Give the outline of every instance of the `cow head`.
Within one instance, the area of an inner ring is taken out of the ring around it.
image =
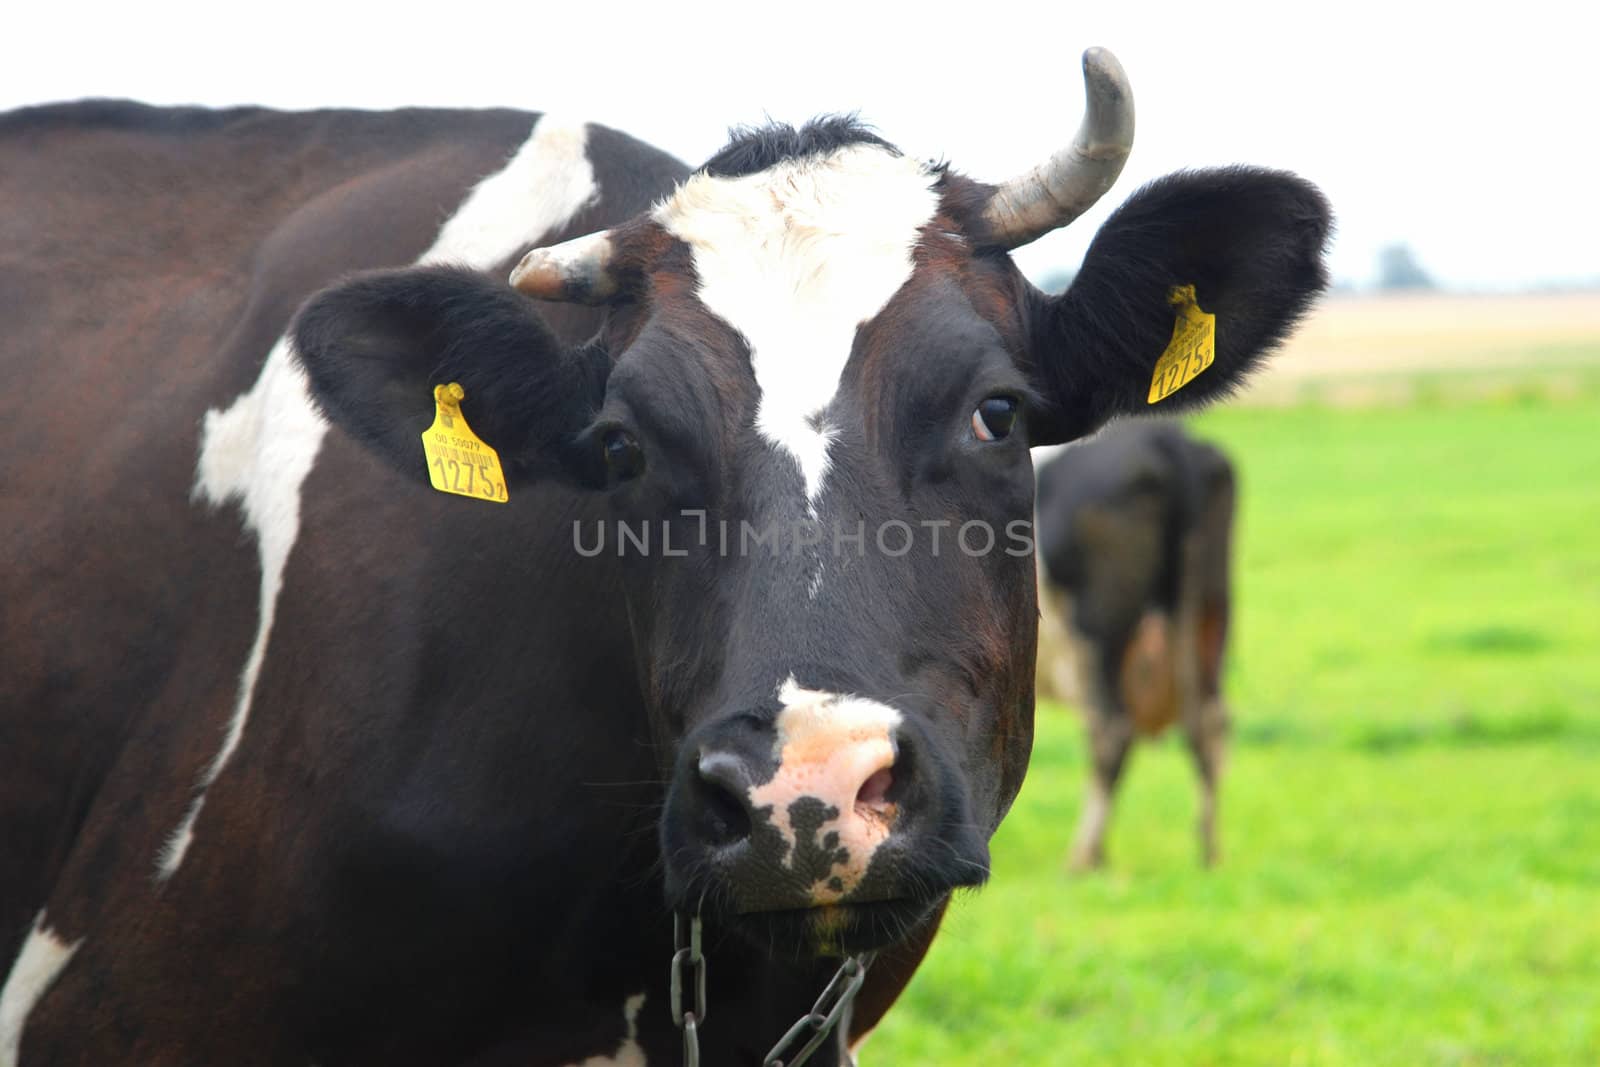
[[[1096,50],[1084,56],[1090,108],[1074,144],[1029,173],[996,187],[911,159],[849,120],[744,132],[652,210],[611,230],[529,253],[506,283],[469,272],[427,267],[358,277],[313,299],[298,317],[294,342],[327,415],[418,479],[426,478],[417,433],[430,420],[434,384],[462,382],[466,417],[521,481],[555,478],[608,497],[618,526],[652,530],[652,548],[573,558],[573,566],[621,568],[640,681],[670,784],[660,828],[667,892],[675,907],[701,908],[782,952],[854,949],[894,940],[957,888],[986,878],[988,839],[1020,787],[1030,749],[1037,608],[1030,534],[1034,482],[1028,447],[1082,436],[1117,414],[1145,410],[1154,366],[1174,334],[1169,292],[1187,284],[1217,321],[1215,363],[1158,407],[1171,412],[1228,392],[1287,331],[1322,287],[1329,209],[1314,187],[1290,175],[1246,168],[1180,173],[1137,192],[1099,232],[1070,291],[1051,298],[1030,287],[1006,253],[1077,216],[1112,183],[1132,142],[1132,98],[1116,60]],[[607,325],[586,345],[558,344],[530,297],[607,305]]]

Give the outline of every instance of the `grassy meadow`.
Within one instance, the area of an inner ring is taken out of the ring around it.
[[[925,967],[862,1054],[864,1064],[1263,1065],[1600,1065],[1600,385],[1594,353],[1581,373],[1462,391],[1454,371],[1411,376],[1405,403],[1354,407],[1324,402],[1315,388],[1265,406],[1230,406],[1195,419],[1195,430],[1232,452],[1243,478],[1228,689],[1236,729],[1221,805],[1222,866],[1208,873],[1196,865],[1193,774],[1179,736],[1136,749],[1113,821],[1107,872],[1072,876],[1063,866],[1087,771],[1080,722],[1068,708],[1041,706],[1032,768],[1018,803],[995,840],[993,884],[957,902]]]

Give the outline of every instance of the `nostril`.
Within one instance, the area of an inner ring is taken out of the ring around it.
[[[871,774],[859,789],[855,802],[856,809],[864,809],[881,812],[889,806],[888,794],[894,783],[894,777],[891,768],[884,767]]]
[[[705,782],[703,792],[706,838],[709,843],[716,845],[726,845],[748,838],[752,829],[749,815],[741,801],[725,788],[715,783]]]
[[[708,841],[715,845],[725,845],[750,837],[752,825],[746,799],[748,776],[742,764],[734,757],[719,753],[702,755],[697,767],[700,784],[699,792],[704,820],[704,828]]]

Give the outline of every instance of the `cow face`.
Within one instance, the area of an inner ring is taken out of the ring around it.
[[[674,907],[701,910],[779,952],[853,950],[895,941],[957,889],[987,876],[987,841],[1020,786],[1030,745],[1035,625],[1030,446],[1064,440],[1145,404],[1154,367],[1173,334],[1172,287],[1189,284],[1219,323],[1214,364],[1160,406],[1169,410],[1224,392],[1286,331],[1322,285],[1328,208],[1312,186],[1286,175],[1246,169],[1179,175],[1139,192],[1100,232],[1070,292],[1048,299],[1023,281],[1005,251],[1087,205],[1040,214],[1108,177],[1040,170],[997,188],[912,160],[847,121],[743,134],[648,214],[611,231],[528,254],[513,277],[523,294],[608,304],[612,312],[598,338],[574,349],[556,342],[528,298],[489,278],[436,268],[364,276],[311,300],[295,326],[295,345],[327,414],[416,477],[426,477],[416,434],[429,420],[433,384],[461,381],[468,419],[521,479],[559,478],[608,498],[612,520],[575,536],[573,565],[620,569],[637,670],[669,786],[660,827],[667,894]],[[1091,112],[1080,142],[1120,122]]]
[[[1031,387],[1015,356],[1022,330],[1009,263],[980,267],[959,224],[943,207],[943,176],[844,126],[804,133],[813,143],[832,134],[843,145],[795,159],[781,142],[737,175],[712,169],[693,178],[636,230],[615,236],[614,262],[635,262],[643,306],[615,364],[583,451],[599,456],[622,525],[669,531],[687,557],[623,555],[639,653],[660,729],[676,757],[662,830],[670,893],[681,900],[717,902],[763,942],[877,940],[901,929],[956,886],[976,884],[987,870],[986,841],[1020,783],[1030,736],[1034,580],[1028,538],[1032,475],[1021,418]]]

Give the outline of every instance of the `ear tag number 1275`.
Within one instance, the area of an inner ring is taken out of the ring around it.
[[[1177,315],[1169,344],[1156,363],[1147,400],[1148,404],[1156,404],[1185,386],[1214,362],[1216,335],[1215,315],[1202,310],[1198,304],[1195,285],[1173,286],[1168,295],[1168,303],[1176,309]]]
[[[434,387],[436,412],[433,424],[421,435],[431,483],[438,491],[505,504],[509,499],[503,470],[497,453],[473,433],[459,407],[466,394],[458,382]]]

